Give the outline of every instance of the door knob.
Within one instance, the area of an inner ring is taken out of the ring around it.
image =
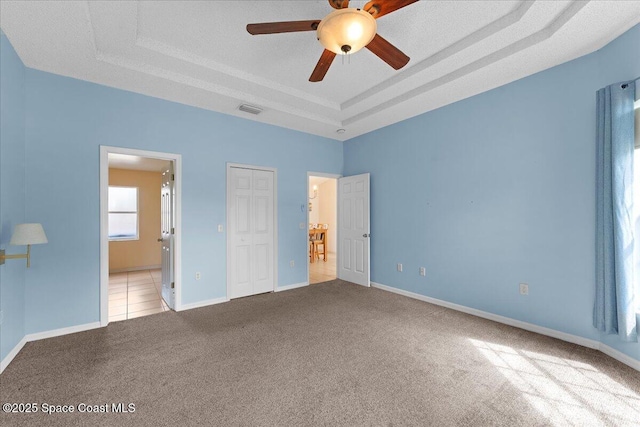
[[[163,238],[158,238],[157,240],[158,242],[162,242],[163,240]]]
[[[371,235],[366,233],[362,235],[364,236],[363,237],[367,238],[368,237]]]

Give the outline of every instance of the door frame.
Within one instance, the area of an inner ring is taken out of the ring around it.
[[[108,326],[108,295],[109,273],[109,250],[108,227],[108,200],[109,170],[108,157],[109,153],[122,154],[172,161],[174,165],[175,184],[174,189],[175,204],[174,269],[175,293],[175,311],[180,311],[182,307],[181,298],[181,254],[182,178],[182,158],[180,154],[168,153],[100,145],[100,175],[99,180],[100,202],[100,295],[99,302],[100,322],[101,326]]]
[[[231,250],[231,243],[229,227],[229,210],[232,201],[230,199],[231,195],[229,177],[231,168],[238,168],[273,172],[273,225],[274,236],[273,261],[273,292],[276,292],[278,288],[278,208],[278,191],[277,168],[262,166],[234,163],[227,162],[225,171],[226,189],[225,223],[226,231],[226,297],[229,301],[229,272],[231,268],[230,263],[230,258],[229,254]]]
[[[311,172],[307,171],[306,190],[306,223],[305,228],[306,232],[304,237],[305,239],[306,251],[307,255],[309,251],[309,235],[308,231],[309,217],[309,212],[308,208],[309,202],[309,183],[311,176],[331,178],[338,180],[344,176],[340,174],[336,174],[316,172]],[[338,275],[338,262],[340,259],[340,250],[339,221],[340,223],[338,189],[338,182],[336,182],[336,228],[336,279]],[[306,268],[307,276],[306,285],[310,285],[310,265],[308,255],[306,257]]]

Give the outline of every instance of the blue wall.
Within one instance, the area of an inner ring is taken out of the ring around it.
[[[640,76],[640,26],[636,26],[600,51],[479,95],[356,138],[345,143],[345,175],[371,172],[371,257],[372,281],[592,339],[600,340],[640,360],[640,346],[600,336],[592,325],[595,263],[595,92],[606,85]],[[529,284],[530,296],[520,296],[518,286],[522,282]],[[419,266],[426,267],[427,277],[419,277]],[[396,272],[397,262],[404,263],[404,273]]]
[[[0,209],[0,248],[6,249],[8,254],[24,252],[26,248],[8,246],[14,226],[25,221],[25,118],[25,68],[5,35],[0,31]],[[21,341],[25,334],[25,260],[8,260],[0,269],[0,308],[3,314],[3,322],[0,328],[0,361]]]
[[[306,211],[300,207],[307,202],[307,170],[341,174],[343,166],[343,147],[339,142],[307,134],[34,70],[27,68],[26,159],[26,209],[30,217],[42,222],[50,243],[33,248],[34,265],[27,280],[26,332],[31,333],[99,321],[99,145],[106,145],[182,154],[183,159],[182,252],[182,303],[187,304],[226,296],[226,234],[217,232],[217,224],[226,224],[226,163],[231,162],[274,167],[278,169],[278,204],[279,286],[306,282],[306,229],[299,229],[299,223],[306,223]],[[202,280],[195,282],[195,271],[201,272]],[[295,260],[295,268],[290,268],[289,260]]]

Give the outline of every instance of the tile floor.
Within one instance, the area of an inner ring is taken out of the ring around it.
[[[109,274],[109,322],[124,320],[148,315],[170,310],[161,298],[161,269],[155,270],[143,270],[139,271]]]
[[[323,261],[321,254],[320,259],[316,259],[314,263],[309,263],[309,283],[312,284],[324,282],[336,279],[337,270],[336,265],[336,257],[335,253],[327,253],[327,262]]]
[[[109,322],[119,321],[148,315],[170,310],[161,297],[161,270],[147,270],[109,274]],[[321,258],[313,263],[309,263],[310,284],[325,282],[336,279],[336,254],[328,253],[326,262]]]

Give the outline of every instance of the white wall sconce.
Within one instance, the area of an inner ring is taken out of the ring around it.
[[[317,195],[318,191],[318,187],[319,186],[315,185],[313,187],[313,196],[308,198],[310,199],[309,200],[315,199],[316,198],[318,194]]]
[[[5,249],[0,250],[0,265],[4,264],[6,259],[17,259],[26,258],[27,268],[30,268],[30,246],[33,244],[46,244],[48,241],[42,226],[40,223],[27,223],[16,225],[9,245],[19,246],[27,245],[27,250],[26,254],[5,255]]]

